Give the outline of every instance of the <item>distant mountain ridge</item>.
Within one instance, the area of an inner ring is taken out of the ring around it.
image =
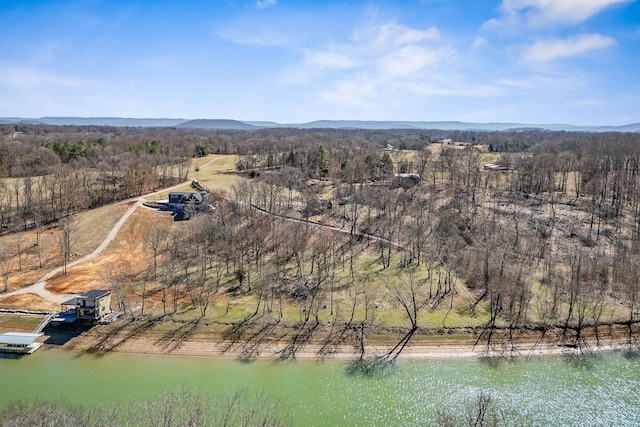
[[[269,121],[242,121],[227,119],[202,119],[190,120],[175,118],[131,118],[109,117],[49,117],[35,118],[0,117],[0,124],[18,124],[22,123],[67,126],[91,126],[138,127],[170,127],[190,129],[252,130],[268,128],[291,128],[310,129],[317,128],[383,130],[390,129],[422,129],[486,131],[521,131],[534,129],[554,131],[597,132],[640,132],[640,123],[636,123],[617,126],[582,126],[563,124],[486,123],[453,121],[371,121],[349,120],[321,120],[298,124],[292,123],[283,124]]]
[[[212,129],[224,129],[247,130],[253,130],[263,128],[266,126],[258,126],[245,122],[227,119],[197,119],[184,122],[175,126],[179,128],[189,128]]]

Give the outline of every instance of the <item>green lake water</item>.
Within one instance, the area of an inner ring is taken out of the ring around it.
[[[259,361],[248,363],[219,359],[117,354],[102,356],[86,355],[54,349],[41,349],[37,353],[17,359],[0,357],[0,411],[12,400],[34,398],[84,403],[128,401],[150,397],[162,391],[182,387],[201,392],[214,394],[241,388],[274,394],[283,399],[292,411],[295,424],[305,426],[362,426],[429,425],[441,407],[460,408],[465,400],[473,400],[481,390],[489,393],[501,408],[519,413],[535,425],[640,426],[640,356],[636,353],[621,353],[579,357],[541,357],[522,360],[443,360],[402,361],[368,375],[352,370],[352,365],[343,361],[307,361],[287,362]]]

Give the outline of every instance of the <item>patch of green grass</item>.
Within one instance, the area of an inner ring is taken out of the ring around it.
[[[219,155],[215,156],[208,156],[196,163],[195,161],[189,173],[189,177],[198,179],[203,185],[211,190],[218,190],[231,191],[232,186],[236,184],[241,178],[233,173],[239,156],[229,155],[222,156]]]
[[[207,318],[214,321],[228,323],[241,321],[254,313],[257,302],[257,298],[253,295],[246,296],[244,295],[229,299],[228,303],[213,303],[209,306]]]
[[[474,317],[455,309],[449,311],[446,309],[439,309],[433,312],[425,311],[420,319],[425,327],[446,327],[450,328],[467,327],[473,327],[485,324],[489,321],[489,314],[484,312],[477,313]]]
[[[201,181],[205,186],[211,190],[231,192],[233,186],[237,184],[242,178],[234,174],[221,173],[216,175],[210,179],[203,181]]]
[[[379,308],[374,311],[376,320],[380,323],[386,327],[411,327],[410,322],[406,314],[403,309],[397,308]]]
[[[0,333],[12,331],[25,332],[32,332],[40,323],[44,318],[44,316],[13,314],[0,314]]]

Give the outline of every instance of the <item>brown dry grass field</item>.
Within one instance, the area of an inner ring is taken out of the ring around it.
[[[61,265],[60,244],[60,232],[54,224],[43,230],[40,237],[40,247],[42,263],[41,268],[38,254],[39,248],[35,245],[37,233],[33,230],[0,237],[0,244],[13,248],[14,255],[10,262],[10,272],[8,284],[9,291],[20,289],[32,284],[48,273]],[[72,259],[84,256],[92,252],[105,238],[127,208],[126,203],[105,206],[76,214],[73,219],[74,227],[74,238],[72,248],[74,255]],[[28,294],[16,295],[4,298],[0,295],[0,308],[11,309],[15,308],[42,311],[55,311],[61,309],[58,304],[46,301],[34,294]],[[64,281],[71,276],[63,276],[59,275],[51,280],[47,284]],[[22,254],[18,258],[16,246],[16,240],[21,241]],[[70,293],[88,289],[86,285],[82,288],[67,287]]]
[[[147,244],[149,230],[162,221],[169,228],[187,225],[180,223],[174,224],[169,214],[138,208],[104,252],[91,261],[69,268],[66,275],[58,274],[47,282],[47,289],[54,293],[77,293],[93,289],[109,288],[108,278],[111,270],[125,267],[134,278],[145,272],[151,260],[151,251]],[[34,283],[46,274],[61,265],[60,244],[60,230],[53,224],[43,230],[40,237],[40,248],[35,246],[36,234],[34,230],[8,235],[0,236],[0,245],[12,248],[14,255],[10,262],[10,272],[8,286],[9,291],[21,289]],[[104,239],[132,202],[121,202],[76,214],[73,219],[74,226],[71,261],[91,253]],[[189,178],[198,178],[202,184],[211,189],[229,191],[238,178],[233,172],[237,160],[236,156],[211,155],[194,160],[189,174]],[[3,298],[0,293],[0,308],[51,311],[60,309],[60,305],[46,301],[34,294],[23,294]],[[158,192],[149,199],[158,199],[167,198],[168,192]],[[193,190],[188,184],[174,189],[174,191],[188,191]],[[20,241],[21,255],[17,255],[16,241]],[[38,249],[42,260],[42,268],[39,260]],[[154,304],[152,295],[150,302]]]
[[[193,179],[197,179],[207,188],[213,191],[229,192],[236,183],[239,178],[235,172],[238,156],[234,155],[208,155],[193,160],[188,174],[189,181]],[[149,200],[167,200],[169,190],[163,190],[146,197]],[[171,188],[171,191],[192,191],[193,189],[188,182],[187,183]]]

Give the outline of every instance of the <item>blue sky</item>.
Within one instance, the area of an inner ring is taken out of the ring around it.
[[[298,123],[322,119],[349,120],[453,120],[487,122],[562,123],[581,125],[615,125],[640,122],[640,0],[466,0],[342,1],[234,0],[230,1],[62,0],[56,1],[0,0],[0,117],[83,116],[211,118]]]

